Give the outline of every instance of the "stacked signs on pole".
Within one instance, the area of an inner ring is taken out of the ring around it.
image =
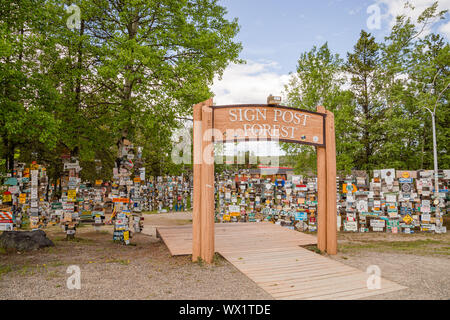
[[[137,167],[141,164],[141,148],[138,148],[136,161],[134,146],[128,140],[123,138],[120,142],[116,164],[113,172],[114,182],[112,186],[111,196],[114,204],[114,209],[112,219],[114,222],[114,227],[113,240],[128,244],[130,243],[131,234],[129,228],[130,224],[134,226],[134,232],[141,232],[143,225],[141,213],[142,210],[141,183],[140,177],[145,173]],[[131,179],[133,173],[135,178]],[[138,168],[136,171],[133,170]]]
[[[78,175],[81,169],[77,160],[71,162],[69,158],[63,158],[64,164],[64,172],[65,174],[61,182],[62,186],[63,195],[61,199],[62,213],[62,217],[60,221],[62,228],[65,232],[68,239],[71,239],[75,237],[76,229],[79,223],[79,213],[78,198],[77,198],[81,181]]]

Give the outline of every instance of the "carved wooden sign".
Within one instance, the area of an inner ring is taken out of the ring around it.
[[[230,105],[228,106],[213,106],[213,127],[216,131],[214,133],[214,141],[219,142],[253,140],[260,140],[264,139],[271,140],[277,139],[284,142],[291,142],[311,145],[325,147],[325,122],[326,114],[294,108],[281,106],[259,105]]]

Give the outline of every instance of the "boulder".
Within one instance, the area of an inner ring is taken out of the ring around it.
[[[47,237],[45,232],[41,230],[37,230],[33,231],[4,231],[0,236],[0,247],[7,249],[15,249],[18,251],[28,251],[37,249],[45,247],[54,246],[54,243],[49,239]]]

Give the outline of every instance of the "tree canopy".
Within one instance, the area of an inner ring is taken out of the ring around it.
[[[82,177],[91,179],[111,177],[118,141],[125,137],[136,144],[144,146],[145,165],[150,173],[165,172],[170,165],[170,137],[174,129],[182,124],[176,119],[192,112],[192,105],[213,96],[209,88],[215,76],[221,75],[230,62],[238,63],[241,44],[234,39],[239,30],[238,21],[225,19],[226,9],[218,4],[217,0],[121,0],[45,1],[27,0],[15,1],[7,0],[0,3],[0,79],[1,83],[0,104],[0,150],[4,163],[3,171],[12,171],[13,155],[18,151],[20,161],[38,160],[53,168],[51,174],[57,178],[62,169],[60,155],[67,152],[79,158],[83,168]],[[100,171],[92,169],[99,160],[102,165]],[[76,21],[74,15],[78,10],[80,20]]]
[[[408,169],[412,170],[433,168],[433,153],[431,115],[426,107],[432,111],[436,106],[436,124],[439,166],[443,168],[450,168],[448,151],[450,132],[449,126],[450,120],[449,98],[450,94],[450,45],[441,35],[434,33],[425,34],[424,31],[431,21],[444,18],[446,11],[438,12],[436,2],[422,13],[416,22],[405,16],[399,16],[387,37],[378,43],[372,34],[362,30],[352,52],[348,52],[345,60],[330,51],[326,42],[320,49],[316,47],[300,55],[296,73],[292,74],[290,81],[285,88],[285,94],[288,105],[313,110],[318,105],[322,105],[335,113],[337,165],[338,171],[348,172],[352,169],[367,170],[385,168]],[[312,147],[285,145],[283,147],[296,162],[296,167],[300,173],[315,169],[316,164],[315,151]]]

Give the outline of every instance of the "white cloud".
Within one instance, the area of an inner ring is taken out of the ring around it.
[[[361,12],[362,8],[360,7],[356,7],[358,8],[353,8],[348,11],[348,14],[351,15],[355,15]]]
[[[405,7],[406,0],[377,0],[376,2],[386,7],[388,11],[382,17],[384,21],[388,23],[389,27],[392,27],[395,23],[397,15],[405,15],[411,17],[414,22],[416,21],[419,16],[424,10],[432,5],[436,0],[411,0],[409,1],[415,9],[413,11],[410,7]],[[446,10],[450,9],[450,0],[439,0],[438,11]],[[442,25],[438,30],[450,39],[450,26],[446,25]],[[431,26],[424,31],[423,35],[430,33],[432,26]]]
[[[248,60],[247,64],[241,65],[231,64],[225,71],[221,80],[215,78],[212,90],[215,95],[214,101],[217,105],[238,104],[247,104],[252,103],[265,104],[268,94],[280,95],[289,79],[289,75],[285,74],[280,74],[276,72],[279,68],[278,62],[269,61],[263,61],[257,62]]]
[[[284,85],[288,83],[289,79],[289,74],[280,74],[276,72],[280,68],[278,62],[268,61],[247,61],[247,64],[241,65],[231,64],[225,71],[221,80],[216,78],[211,89],[215,95],[214,102],[217,105],[240,104],[267,104],[267,95],[272,94],[281,96],[284,89]],[[247,142],[245,143],[239,143],[236,149],[233,144],[225,144],[224,154],[237,154],[238,151],[244,151],[249,150],[253,152],[258,156],[276,156],[284,154],[276,142]]]
[[[449,22],[445,24],[442,24],[440,28],[439,29],[440,33],[444,34],[449,40],[450,38],[450,22]]]

